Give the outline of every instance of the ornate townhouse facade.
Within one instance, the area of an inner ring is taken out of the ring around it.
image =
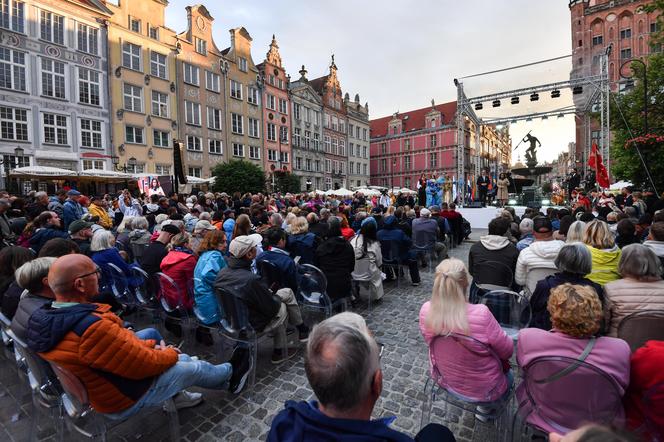
[[[244,27],[230,29],[231,46],[221,52],[226,61],[227,100],[226,112],[227,132],[226,159],[234,159],[249,160],[262,167],[263,155],[262,131],[261,86],[262,88],[260,74],[251,56],[251,48],[252,38]]]
[[[204,5],[187,6],[188,29],[177,36],[177,84],[179,112],[178,117],[179,135],[183,143],[184,149],[182,153],[185,175],[201,178],[209,178],[211,169],[217,164],[225,160],[224,149],[226,142],[226,119],[227,83],[225,79],[225,68],[224,59],[214,41],[212,34],[213,18]]]
[[[112,13],[100,0],[3,0],[0,18],[0,151],[3,162],[1,188],[8,188],[7,176],[11,169],[32,165],[57,167],[74,171],[85,169],[103,169],[109,166],[108,155],[110,148],[106,44],[107,40],[105,22]]]
[[[369,169],[370,164],[369,159],[370,135],[369,116],[368,102],[361,106],[359,94],[356,94],[354,100],[350,101],[348,93],[346,93],[344,100],[348,118],[348,183],[349,187],[356,187],[368,185],[370,176]]]
[[[113,156],[118,168],[129,173],[153,173],[157,175],[169,175],[173,173],[173,145],[178,133],[178,116],[175,32],[165,26],[165,9],[168,4],[167,0],[154,0],[128,1],[106,2],[113,14],[109,20],[108,35],[110,67]]]
[[[289,83],[292,105],[291,113],[292,131],[292,144],[293,172],[300,180],[300,189],[308,191],[316,189],[324,189],[325,177],[324,171],[325,157],[321,142],[323,138],[322,125],[323,103],[322,98],[310,84],[306,77],[307,72],[304,66],[301,67],[299,80]]]

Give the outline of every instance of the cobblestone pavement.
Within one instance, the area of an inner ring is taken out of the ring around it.
[[[424,384],[427,378],[428,352],[418,328],[419,307],[430,297],[433,279],[428,269],[422,269],[422,285],[412,288],[407,276],[398,288],[394,282],[386,284],[384,300],[375,306],[370,315],[362,306],[357,310],[365,317],[377,340],[386,345],[381,362],[384,373],[383,393],[374,410],[374,417],[396,415],[394,428],[412,435],[419,431]],[[261,343],[255,386],[237,397],[224,392],[204,391],[204,404],[194,408],[183,410],[179,413],[183,440],[194,441],[244,441],[265,440],[271,422],[286,400],[308,400],[314,398],[305,376],[301,351],[296,357],[276,367],[270,363],[271,342]],[[17,376],[13,361],[6,358],[0,359],[0,440],[27,440],[31,422],[29,393]],[[441,403],[435,403],[430,421],[444,423],[450,427],[459,441],[485,441],[493,439],[493,428],[475,420],[473,414],[451,410],[444,418]],[[110,440],[162,440],[167,438],[167,426],[162,412],[155,412],[151,417],[131,420],[117,428],[111,434]],[[40,420],[38,435],[41,440],[55,440],[53,421],[43,416]],[[450,255],[466,261],[471,242],[467,241],[450,251]],[[210,358],[208,349],[188,352]],[[67,434],[65,440],[76,440],[75,435]],[[481,232],[475,232],[470,240],[478,238]]]

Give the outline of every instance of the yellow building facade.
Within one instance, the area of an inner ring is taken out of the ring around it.
[[[112,153],[119,168],[130,173],[147,173],[159,175],[173,175],[173,144],[178,132],[178,116],[175,32],[165,26],[165,8],[169,5],[167,0],[143,0],[137,1],[119,0],[114,4],[107,1],[107,6],[113,13],[108,24],[109,64],[109,75],[111,102]]]

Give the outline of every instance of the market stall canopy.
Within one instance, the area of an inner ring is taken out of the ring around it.
[[[614,190],[620,190],[625,187],[629,187],[634,185],[631,182],[627,181],[620,181],[611,185],[609,189],[613,191]]]
[[[192,176],[186,176],[187,182],[189,184],[205,184],[209,183],[209,180]]]
[[[381,194],[379,190],[367,188],[359,188],[355,190],[365,196],[377,196]]]
[[[326,195],[345,196],[351,196],[355,193],[345,188],[340,188],[338,189],[332,189],[325,192]]]
[[[51,177],[55,178],[64,177],[75,177],[78,175],[76,171],[48,166],[28,166],[12,169],[9,173],[10,175],[20,177]]]
[[[83,178],[89,177],[90,178],[99,178],[110,181],[113,180],[123,181],[127,180],[132,179],[132,175],[130,174],[114,171],[98,169],[85,169],[79,173],[79,176]]]
[[[406,188],[402,188],[400,189],[396,189],[395,192],[396,193],[398,194],[400,192],[403,194],[417,194],[417,192],[413,190]]]

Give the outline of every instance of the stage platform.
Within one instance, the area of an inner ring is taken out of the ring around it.
[[[488,227],[488,223],[500,213],[503,209],[492,206],[491,207],[479,208],[457,208],[457,211],[461,213],[465,219],[467,219],[470,223],[472,228],[485,229]],[[525,206],[512,206],[518,216],[522,216],[527,207]],[[556,206],[544,206],[539,210],[544,213],[548,207],[563,208]]]

